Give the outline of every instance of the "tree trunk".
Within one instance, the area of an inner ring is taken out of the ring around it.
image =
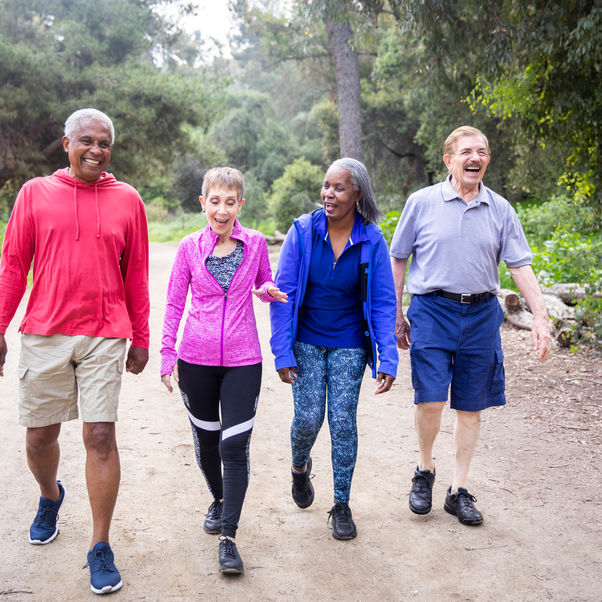
[[[353,45],[353,32],[348,20],[338,21],[328,15],[325,20],[329,41],[329,46],[335,73],[338,98],[339,124],[339,140],[341,156],[354,158],[364,162],[364,154],[362,141],[360,83],[359,67],[357,53]]]

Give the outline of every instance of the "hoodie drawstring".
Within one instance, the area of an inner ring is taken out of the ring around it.
[[[95,184],[94,188],[95,192],[96,209],[97,217],[97,228],[96,237],[100,239],[100,215],[99,211],[98,192],[98,184]]]
[[[77,195],[77,185],[73,185],[74,197],[74,203],[75,219],[76,233],[75,240],[78,241],[79,239],[79,225],[78,216]]]

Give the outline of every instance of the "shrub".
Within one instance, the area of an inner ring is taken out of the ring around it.
[[[319,200],[319,196],[324,174],[321,167],[309,163],[304,157],[296,160],[285,168],[283,175],[273,183],[269,199],[269,203],[273,212],[276,228],[285,234],[295,218],[302,214],[311,211],[315,206],[313,199]]]
[[[390,246],[392,239],[394,233],[399,220],[401,216],[401,212],[395,210],[387,212],[384,217],[379,224],[382,230],[388,245]]]

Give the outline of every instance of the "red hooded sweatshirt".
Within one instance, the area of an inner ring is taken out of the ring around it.
[[[144,205],[135,189],[104,172],[96,182],[83,183],[71,177],[66,167],[47,177],[35,178],[25,183],[18,195],[5,234],[0,265],[0,333],[5,333],[26,289],[27,277],[33,257],[33,284],[26,312],[19,330],[24,333],[47,335],[59,334],[96,336],[114,338],[131,338],[133,345],[149,348],[148,235]]]

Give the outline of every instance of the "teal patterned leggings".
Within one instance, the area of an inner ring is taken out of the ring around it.
[[[297,467],[303,467],[308,459],[325,417],[326,401],[328,397],[328,417],[332,446],[332,459],[334,486],[334,499],[339,502],[348,502],[357,453],[357,428],[356,419],[358,399],[367,359],[367,354],[364,348],[332,348],[317,346],[296,341],[294,347],[294,353],[297,363],[298,381],[293,385],[294,415],[291,431],[292,463]]]

